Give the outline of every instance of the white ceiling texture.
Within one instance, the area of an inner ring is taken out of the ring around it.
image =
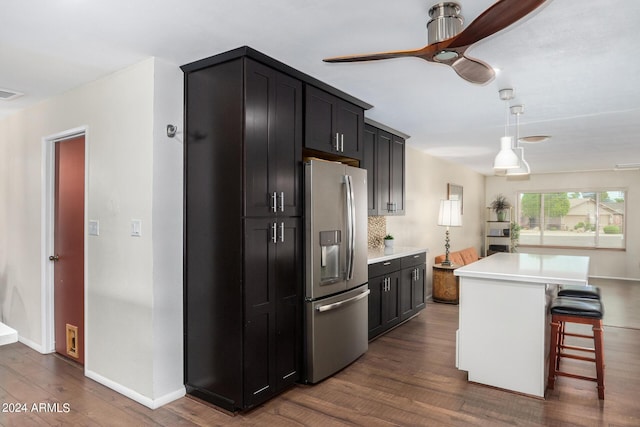
[[[524,104],[525,112],[520,118],[520,136],[544,134],[552,137],[546,142],[524,146],[533,173],[615,169],[616,164],[640,163],[640,32],[640,0],[550,0],[524,19],[471,47],[466,54],[484,61],[500,71],[492,82],[479,87],[460,78],[449,67],[413,58],[343,64],[324,64],[323,57],[419,48],[427,44],[428,10],[437,0],[268,0],[0,0],[3,19],[0,28],[0,88],[25,93],[20,98],[0,102],[0,118],[154,55],[179,65],[247,45],[374,105],[366,116],[411,135],[410,144],[434,156],[464,165],[483,174],[493,175],[492,163],[505,130],[507,102],[500,100],[498,90],[512,86],[516,95],[509,105]],[[492,0],[458,0],[466,25],[496,1]],[[514,134],[515,116],[511,116],[510,134]]]

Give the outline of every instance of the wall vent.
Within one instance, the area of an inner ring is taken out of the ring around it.
[[[21,96],[25,94],[19,92],[7,89],[0,88],[0,100],[7,101],[12,100]]]

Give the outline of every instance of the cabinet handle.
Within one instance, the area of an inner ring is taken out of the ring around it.
[[[280,227],[280,242],[284,242],[285,240],[285,226],[284,222],[281,222]]]
[[[277,243],[277,225],[275,222],[271,225],[272,231],[272,241],[273,243]]]
[[[344,134],[341,134],[340,151],[343,152],[344,152]]]
[[[284,192],[281,192],[280,195],[280,211],[283,212],[284,212],[284,201],[285,197]]]
[[[273,192],[271,196],[271,208],[273,212],[277,212],[277,193],[275,192]]]
[[[339,151],[339,133],[336,133],[335,140],[335,150],[338,151]]]
[[[391,262],[385,262],[384,261],[383,266],[386,266],[391,265]]]

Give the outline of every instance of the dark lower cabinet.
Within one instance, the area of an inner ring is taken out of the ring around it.
[[[421,253],[369,265],[369,339],[372,339],[400,323],[409,319],[425,308],[425,295],[426,253]]]
[[[386,275],[369,278],[369,287],[370,291],[369,298],[369,339],[371,339],[400,322],[400,276],[398,272],[394,272]]]
[[[298,288],[302,277],[301,222],[300,218],[245,219],[245,265],[244,276],[247,284],[245,294],[244,349],[244,397],[245,405],[250,407],[260,403],[292,384],[299,378],[300,340],[302,322],[300,309]]]
[[[302,252],[301,199],[303,86],[302,82],[257,60],[241,55],[224,55],[185,66],[185,151],[184,305],[185,383],[188,393],[230,411],[246,410],[262,403],[299,379],[301,356]]]

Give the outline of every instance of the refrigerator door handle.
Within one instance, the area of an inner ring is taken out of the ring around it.
[[[370,291],[368,288],[366,291],[356,296],[349,298],[345,300],[334,303],[316,307],[316,311],[321,312],[329,311],[337,308],[343,305],[362,299],[369,295]]]
[[[355,225],[354,197],[352,176],[345,174],[346,192],[347,222],[347,280],[352,280],[354,271],[354,260],[355,238]]]

